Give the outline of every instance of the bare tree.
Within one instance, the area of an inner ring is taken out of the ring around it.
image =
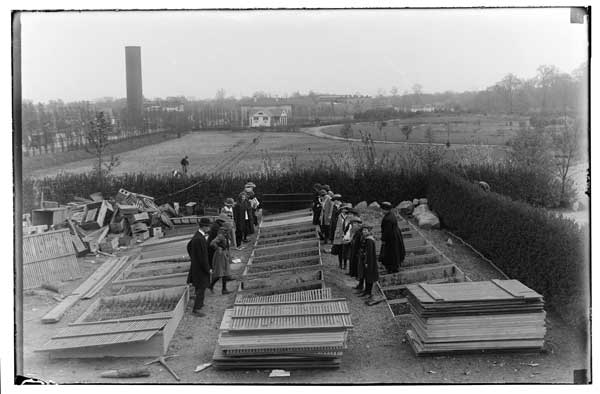
[[[105,161],[105,157],[109,150],[110,141],[109,140],[109,135],[111,126],[105,118],[103,112],[98,112],[94,120],[90,124],[87,134],[87,143],[85,150],[96,157],[96,162],[94,166],[94,170],[96,173],[99,184],[102,185],[104,176],[109,174],[113,168],[119,165],[119,158],[114,156],[111,152],[108,162]]]
[[[353,135],[353,130],[351,124],[352,123],[344,123],[341,128],[340,133],[342,137],[348,139],[352,137]]]
[[[565,192],[568,180],[569,171],[579,152],[580,132],[581,128],[579,122],[569,122],[566,118],[564,128],[563,128],[555,132],[552,137],[552,141],[555,152],[554,161],[556,173],[560,179],[561,187],[560,202],[562,206],[566,204]]]
[[[509,114],[513,114],[513,101],[516,90],[521,86],[522,82],[515,74],[509,73],[499,82],[499,86],[504,90],[506,99],[508,106],[508,110]]]
[[[542,89],[542,100],[541,107],[543,113],[545,113],[547,108],[547,101],[548,91],[551,86],[554,82],[557,75],[558,75],[559,71],[557,67],[553,65],[540,65],[537,70],[536,82],[538,87]]]
[[[416,104],[421,104],[422,85],[418,83],[417,83],[412,86],[413,93],[415,97]]]

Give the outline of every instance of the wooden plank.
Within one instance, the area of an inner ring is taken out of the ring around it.
[[[55,323],[61,320],[66,311],[76,304],[80,299],[79,295],[71,294],[63,299],[61,302],[44,315],[41,319],[42,323],[48,324],[49,323]]]
[[[435,300],[437,301],[444,300],[444,298],[439,295],[432,287],[424,283],[420,283],[419,286],[420,287],[431,297]]]

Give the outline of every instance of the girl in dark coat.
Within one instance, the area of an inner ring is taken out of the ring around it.
[[[379,257],[379,261],[384,265],[388,273],[393,273],[398,272],[399,268],[405,257],[405,249],[400,228],[398,226],[397,219],[392,209],[391,203],[387,202],[382,202],[381,207],[385,213],[381,223],[381,239],[382,243]]]
[[[221,228],[217,236],[210,242],[209,246],[213,251],[212,265],[213,269],[212,281],[209,288],[212,292],[214,286],[219,279],[222,279],[222,294],[229,294],[226,285],[227,281],[230,280],[230,261],[231,261],[229,249],[229,234],[230,230],[228,225],[226,222]]]

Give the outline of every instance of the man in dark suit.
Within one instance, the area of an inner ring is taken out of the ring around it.
[[[202,217],[199,223],[199,229],[187,245],[187,250],[191,260],[190,269],[188,274],[187,283],[193,285],[195,289],[195,300],[192,313],[197,316],[202,317],[206,315],[200,311],[204,304],[205,291],[210,285],[212,271],[208,255],[208,244],[206,239],[211,225],[210,218]]]
[[[398,224],[397,219],[392,209],[391,203],[387,202],[382,202],[380,205],[384,213],[384,216],[381,223],[381,249],[379,257],[379,261],[384,265],[388,273],[394,273],[399,271],[399,268],[405,257],[405,249],[402,234]]]

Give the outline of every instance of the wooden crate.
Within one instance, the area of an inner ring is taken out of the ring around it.
[[[76,258],[76,253],[73,243],[73,239],[68,228],[63,230],[53,231],[38,234],[23,236],[23,285],[24,289],[28,289],[35,288],[46,282],[51,282],[69,280],[81,278],[80,268]]]

